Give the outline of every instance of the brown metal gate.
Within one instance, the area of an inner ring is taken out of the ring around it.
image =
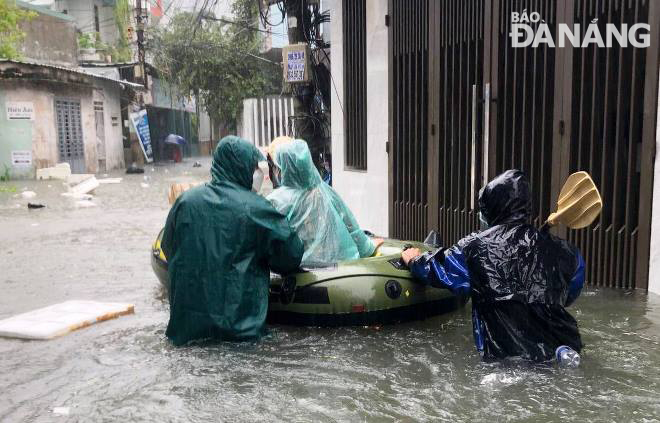
[[[482,184],[482,123],[481,114],[484,42],[483,32],[484,4],[483,0],[452,0],[440,2],[434,1],[431,13],[433,23],[430,35],[432,48],[430,97],[431,101],[429,135],[430,139],[429,152],[433,169],[429,174],[431,185],[429,203],[429,227],[438,229],[446,244],[454,243],[464,235],[473,231],[478,227],[477,208],[476,202],[478,191]]]
[[[569,232],[568,236],[582,251],[588,264],[586,277],[589,284],[622,288],[647,288],[650,233],[650,211],[652,188],[658,72],[658,2],[653,0],[583,0],[565,3],[564,20],[568,23],[579,23],[583,29],[595,21],[604,35],[606,23],[625,24],[650,23],[652,30],[651,46],[647,48],[622,47],[616,42],[612,48],[599,48],[595,46],[567,51],[561,123],[567,129],[560,154],[561,175],[580,170],[588,170],[599,187],[603,200],[603,211],[598,222],[587,229]]]
[[[563,181],[572,171],[588,170],[600,188],[605,206],[600,220],[587,229],[579,231],[556,230],[578,245],[587,260],[587,279],[589,284],[627,288],[647,287],[650,228],[650,216],[658,84],[658,34],[660,2],[645,0],[495,0],[411,2],[390,0],[391,155],[391,199],[390,234],[395,237],[420,240],[431,229],[439,229],[448,245],[476,228],[476,194],[485,181],[508,168],[520,168],[528,174],[533,188],[533,224],[540,225],[550,212]],[[552,48],[548,46],[513,48],[511,44],[511,12],[539,12],[556,40],[558,25],[580,23],[583,35],[588,24],[597,24],[604,35],[606,23],[648,23],[652,26],[650,48],[620,47]],[[407,52],[415,52],[419,38],[429,43],[428,70],[413,69]],[[428,88],[421,97],[412,95],[421,75]],[[427,11],[426,22],[419,23]]]
[[[390,103],[390,134],[391,146],[389,150],[390,168],[390,203],[389,218],[393,236],[409,239],[423,239],[428,229],[428,169],[434,166],[428,166],[428,124],[429,46],[428,42],[429,26],[429,2],[437,3],[433,0],[390,0],[391,31],[389,33],[390,47],[390,86],[391,90]]]

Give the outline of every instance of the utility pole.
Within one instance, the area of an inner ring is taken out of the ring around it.
[[[136,23],[137,46],[138,52],[138,65],[140,68],[141,83],[146,87],[147,83],[145,68],[145,59],[144,36],[144,32],[145,22],[147,19],[146,9],[142,8],[142,0],[136,0],[136,17],[135,15]]]
[[[305,41],[305,36],[303,30],[303,26],[304,12],[307,8],[307,0],[284,0],[286,5],[288,24],[288,35],[290,44],[300,43]]]

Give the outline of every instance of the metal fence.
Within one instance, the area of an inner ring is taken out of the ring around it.
[[[251,141],[258,147],[263,147],[268,146],[273,139],[279,136],[284,135],[293,136],[294,132],[292,116],[294,116],[294,101],[292,97],[277,97],[252,98],[243,100],[243,110],[239,127],[239,135],[244,138]]]
[[[650,232],[650,213],[658,88],[658,54],[660,2],[645,0],[449,0],[440,2],[390,0],[390,145],[390,232],[394,237],[421,240],[429,229],[439,229],[448,245],[476,228],[477,191],[489,179],[509,167],[525,170],[533,186],[533,224],[540,225],[550,213],[565,177],[576,170],[586,170],[593,176],[603,195],[604,208],[600,219],[589,228],[578,231],[555,230],[559,235],[566,236],[582,250],[587,261],[587,283],[625,288],[647,287]],[[579,40],[592,23],[605,35],[605,24],[650,23],[650,48],[640,48],[634,46],[605,48],[596,46],[555,48],[542,44],[537,47],[513,48],[511,41],[512,12],[538,12],[556,40],[560,23],[580,25]]]

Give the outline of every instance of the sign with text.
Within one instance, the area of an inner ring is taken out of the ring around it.
[[[143,109],[135,113],[130,113],[130,119],[132,123],[139,140],[140,146],[145,156],[146,161],[150,164],[153,160],[153,152],[150,138],[150,134],[147,111]]]
[[[287,82],[299,82],[304,80],[305,66],[305,51],[293,51],[287,53]]]
[[[284,47],[282,52],[284,64],[284,78],[287,83],[296,83],[309,82],[310,51],[307,44],[295,44]]]
[[[11,156],[12,166],[17,167],[28,167],[32,166],[32,152],[29,150],[11,150]]]
[[[34,106],[32,102],[6,102],[6,115],[8,120],[34,120]]]

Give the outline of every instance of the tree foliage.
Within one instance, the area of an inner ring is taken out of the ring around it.
[[[108,47],[114,62],[127,62],[131,60],[133,56],[132,50],[127,39],[127,29],[131,21],[131,12],[132,10],[128,0],[116,0],[114,10],[114,17],[119,36],[115,44],[115,45]]]
[[[178,13],[165,29],[155,30],[150,52],[161,77],[185,95],[196,95],[209,115],[233,127],[242,109],[242,101],[247,98],[279,93],[281,89],[281,69],[278,65],[262,60],[258,57],[261,40],[257,29],[258,4],[253,0],[235,0],[232,6],[235,24],[197,13]]]
[[[20,28],[20,23],[30,19],[37,15],[35,12],[19,8],[14,0],[0,0],[0,58],[8,59],[12,59],[20,57],[18,49],[18,45],[26,35]]]

